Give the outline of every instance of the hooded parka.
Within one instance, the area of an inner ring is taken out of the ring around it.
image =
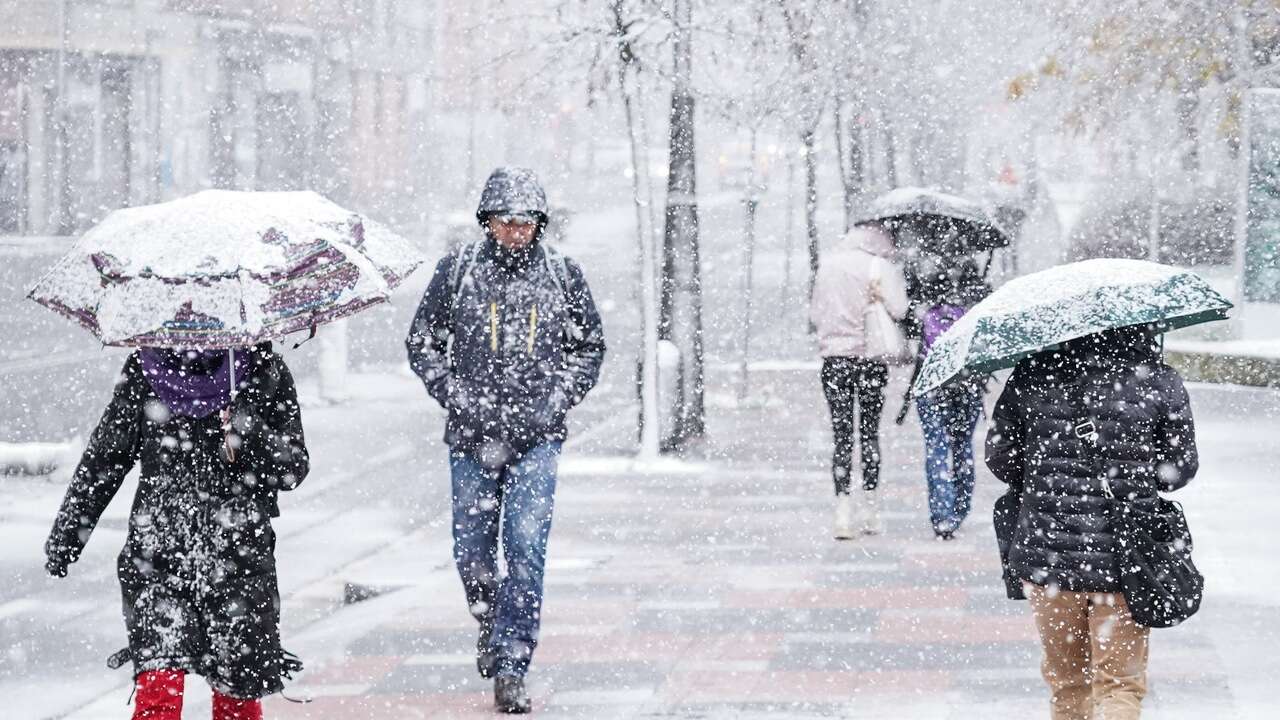
[[[1022,494],[1006,563],[1006,577],[1075,592],[1119,592],[1120,580],[1105,485],[1119,498],[1135,503],[1152,503],[1160,492],[1174,491],[1186,485],[1199,470],[1194,425],[1187,393],[1178,372],[1161,362],[1151,336],[1142,328],[1128,328],[1082,337],[1019,362],[995,407],[986,443],[986,463],[995,476]]]
[[[602,323],[582,271],[578,264],[543,245],[540,237],[521,251],[508,251],[487,235],[478,247],[463,246],[440,260],[417,311],[405,344],[410,365],[423,381],[430,395],[449,412],[444,441],[456,449],[472,452],[497,447],[500,455],[525,452],[543,442],[565,439],[567,411],[582,400],[598,379],[605,351]],[[487,182],[477,213],[482,225],[495,213],[527,213],[545,223],[546,197],[531,172],[517,168],[499,168]]]
[[[274,554],[276,539],[270,520],[278,515],[277,492],[295,488],[307,475],[309,466],[294,383],[282,359],[265,342],[251,349],[250,369],[233,404],[231,429],[224,432],[218,412],[197,418],[173,414],[150,387],[137,352],[128,358],[109,404],[73,476],[45,546],[49,569],[59,575],[80,555],[97,522],[135,463],[141,463],[141,475],[130,515],[126,542],[117,560],[129,647],[111,658],[113,667],[132,659],[135,676],[151,670],[178,669],[203,675],[218,692],[239,699],[259,698],[283,689],[282,680],[301,665],[281,648],[278,629],[280,605]]]

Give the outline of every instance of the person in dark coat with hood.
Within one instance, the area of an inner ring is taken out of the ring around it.
[[[1053,719],[1104,717],[1108,720],[1138,718],[1145,693],[1149,629],[1134,622],[1121,590],[1114,526],[1108,512],[1111,494],[1129,503],[1153,503],[1159,494],[1184,487],[1198,471],[1198,455],[1189,397],[1177,371],[1162,363],[1150,327],[1128,327],[1086,336],[1026,358],[1017,365],[994,410],[986,447],[987,466],[1019,498],[1006,560],[1006,577],[1021,582],[1031,602],[1044,649],[1042,672],[1052,692]]]
[[[260,698],[282,690],[283,681],[302,666],[281,647],[278,628],[280,607],[271,519],[279,515],[277,493],[295,488],[308,474],[309,462],[293,380],[281,357],[265,343],[235,352],[143,348],[128,357],[111,400],[74,473],[45,546],[48,573],[61,578],[79,557],[101,515],[134,465],[141,464],[141,474],[118,567],[129,646],[108,660],[113,668],[132,660],[136,687],[134,719],[179,720],[186,673],[202,674],[212,687],[214,720],[251,720],[262,717]]]
[[[551,525],[558,455],[566,433],[565,416],[597,382],[605,350],[602,324],[581,268],[541,241],[548,217],[545,193],[531,170],[506,167],[495,170],[486,182],[476,215],[486,237],[440,259],[405,341],[410,365],[423,381],[429,394],[448,411],[444,441],[449,445],[452,481],[454,554],[471,613],[479,623],[476,664],[482,677],[495,677],[495,706],[502,712],[525,713],[532,709],[523,681],[537,643],[543,593],[546,548]],[[500,541],[508,572],[499,576],[498,554]]]
[[[988,376],[965,373],[942,386],[916,398],[916,405],[924,438],[926,484],[930,518],[936,538],[950,541],[968,515],[971,508],[976,476],[972,436],[982,413]],[[949,267],[943,267],[941,258],[920,283],[925,308],[920,318],[921,336],[918,363],[922,363],[931,347],[953,324],[990,293],[990,286],[986,283],[972,258],[948,258]]]

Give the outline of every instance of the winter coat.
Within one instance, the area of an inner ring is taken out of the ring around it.
[[[817,272],[811,300],[811,318],[817,330],[820,355],[824,357],[863,357],[866,353],[865,313],[872,301],[871,292],[873,264],[880,267],[879,289],[884,307],[895,319],[903,319],[907,314],[910,305],[901,268],[888,260],[893,250],[892,239],[879,228],[860,226],[850,231],[843,241],[824,256]]]
[[[444,439],[452,448],[469,451],[499,447],[504,452],[522,453],[543,442],[566,438],[565,414],[585,397],[598,378],[606,349],[601,321],[581,268],[569,258],[549,259],[540,242],[517,254],[501,249],[493,239],[485,239],[474,253],[466,246],[440,260],[422,300],[406,341],[409,363],[425,384],[429,394],[449,412]]]
[[[994,410],[986,446],[986,463],[995,476],[1023,495],[1012,535],[1007,539],[1006,577],[1078,592],[1117,592],[1120,588],[1113,532],[1104,485],[1108,483],[1115,496],[1137,503],[1151,503],[1160,491],[1178,490],[1192,479],[1198,470],[1194,425],[1187,392],[1177,372],[1161,362],[1150,338],[1137,331],[1112,331],[1066,343],[1058,350],[1039,353],[1018,363]]]
[[[278,629],[280,604],[274,554],[276,538],[269,519],[278,515],[277,492],[295,488],[307,475],[309,464],[293,380],[282,359],[265,343],[253,348],[250,370],[233,405],[232,429],[224,433],[218,412],[199,419],[171,414],[145,379],[137,352],[128,358],[110,404],[95,431],[68,488],[46,544],[49,571],[60,574],[78,558],[101,515],[136,462],[142,470],[117,568],[130,646],[109,661],[113,668],[132,658],[135,675],[156,669],[180,669],[203,675],[216,690],[237,698],[258,698],[281,690],[283,679],[301,666],[281,648]],[[229,434],[235,457],[230,460],[225,447]]]

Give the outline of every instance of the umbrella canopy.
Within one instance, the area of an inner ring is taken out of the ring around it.
[[[341,318],[383,300],[423,261],[408,241],[383,226],[337,205],[314,192],[243,192],[208,190],[171,202],[114,211],[90,231],[33,286],[28,297],[77,321],[107,345],[219,349],[245,346]]]
[[[885,224],[899,236],[903,235],[902,230],[911,230],[918,235],[923,249],[937,254],[958,255],[1004,247],[1009,244],[1009,235],[997,222],[991,212],[981,204],[962,197],[926,188],[904,187],[895,189],[876,198],[863,213],[855,218],[854,224],[877,222]]]
[[[1014,366],[1021,358],[1068,340],[1119,327],[1159,323],[1166,330],[1222,319],[1233,305],[1196,274],[1182,269],[1146,261],[1117,259],[1095,259],[1060,266],[1011,280],[969,311],[936,340],[922,366],[912,391],[916,396],[941,386],[967,369],[978,374]]]

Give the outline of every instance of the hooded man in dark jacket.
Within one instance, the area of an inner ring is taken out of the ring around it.
[[[566,434],[565,415],[596,384],[605,350],[601,321],[580,266],[540,242],[548,217],[545,193],[530,169],[503,167],[494,171],[486,182],[476,215],[486,237],[440,259],[405,341],[411,366],[422,379],[429,394],[449,412],[444,439],[449,446],[453,490],[454,554],[471,612],[480,624],[476,663],[482,677],[495,677],[495,703],[501,712],[525,713],[532,708],[522,682],[538,640],[546,546],[551,524],[558,455]],[[508,573],[498,575],[499,533]]]
[[[1158,493],[1177,490],[1192,480],[1199,467],[1190,400],[1178,372],[1161,362],[1150,329],[1131,326],[1083,337],[1024,359],[1016,367],[995,407],[987,440],[986,463],[994,475],[1021,496],[1006,561],[1006,578],[1026,584],[1045,652],[1042,672],[1052,691],[1053,718],[1137,718],[1145,691],[1149,629],[1135,624],[1122,592],[1109,494],[1135,505],[1155,502]]]

